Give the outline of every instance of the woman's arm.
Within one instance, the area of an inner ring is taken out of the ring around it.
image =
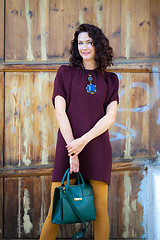
[[[64,98],[58,95],[58,96],[55,97],[55,106],[56,116],[61,132],[62,135],[66,143],[68,144],[74,140],[74,139],[70,123],[68,117],[66,113],[66,102]],[[71,174],[73,170],[73,172],[78,172],[79,170],[79,161],[78,156],[72,157],[70,155],[70,170]]]
[[[73,152],[77,155],[81,152],[86,145],[92,140],[102,134],[107,130],[108,130],[111,125],[115,122],[115,119],[117,111],[117,101],[114,101],[110,103],[107,108],[106,115],[99,120],[91,130],[86,133],[81,137],[72,141],[72,142],[67,145],[67,148],[69,155]]]
[[[55,106],[56,116],[61,132],[64,139],[66,143],[67,144],[68,144],[72,141],[74,140],[74,139],[70,123],[68,117],[66,113],[66,102],[64,98],[60,96],[56,96],[55,99]]]

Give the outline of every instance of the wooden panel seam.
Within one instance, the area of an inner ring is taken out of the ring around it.
[[[43,166],[37,167],[39,166],[31,167],[5,167],[0,169],[0,178],[8,178],[12,177],[12,178],[32,176],[41,176],[52,175],[53,167],[52,165],[46,165],[48,166]],[[113,162],[112,168],[112,172],[125,171],[132,171],[147,170],[148,167],[150,163],[150,160],[143,159],[141,160],[131,161]]]
[[[42,68],[36,69],[32,68],[34,69],[16,69],[12,68],[14,69],[5,69],[1,70],[0,68],[0,72],[55,72],[59,69],[58,68],[52,69],[46,69]],[[107,72],[114,72],[129,73],[127,72],[132,73],[152,73],[154,72],[150,69],[118,69],[114,68],[116,69],[107,69]]]
[[[57,71],[60,66],[64,64],[69,64],[69,62],[67,61],[63,61],[59,62],[32,62],[34,63],[26,62],[0,62],[0,72],[41,72],[39,71],[52,72]],[[114,61],[114,65],[113,66],[108,68],[107,71],[124,72],[133,72],[137,73],[141,72],[152,73],[152,64],[156,62],[156,63],[160,63],[160,59],[153,59],[149,61],[147,59],[143,59],[140,61],[139,61],[135,59],[134,61],[130,61],[129,59],[128,61],[118,60]],[[157,67],[156,72],[159,72],[159,70]],[[154,71],[155,73],[155,68]]]
[[[34,64],[36,65],[13,65],[2,67],[4,66],[0,65],[0,72],[55,72],[59,69],[60,65],[48,65],[46,64],[42,66],[40,63],[40,65]],[[105,71],[109,72],[113,72],[130,73],[153,73],[151,66],[147,67],[143,67],[138,69],[134,68],[128,68],[128,69],[124,66],[115,66],[111,68],[109,68]],[[158,73],[160,72],[159,69],[157,68],[158,69],[156,72],[154,69],[154,73]]]

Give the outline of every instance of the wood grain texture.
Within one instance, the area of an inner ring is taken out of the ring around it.
[[[21,166],[26,165],[26,166],[38,164],[47,164],[53,162],[55,153],[56,136],[57,132],[57,125],[53,108],[52,103],[53,84],[55,73],[39,73],[35,74],[31,73],[6,73],[6,80],[5,89],[6,93],[5,110],[5,140],[7,144],[5,146],[5,166],[16,165]]]
[[[3,189],[4,191],[3,186],[3,178],[0,177],[0,239],[2,239],[3,235],[3,225],[4,227],[3,219],[3,215],[4,217],[3,212]]]
[[[70,43],[73,38],[74,31],[79,24],[87,22],[99,26],[104,32],[109,39],[110,43],[114,50],[114,54],[115,58],[137,59],[159,56],[159,21],[159,7],[158,0],[151,1],[151,6],[149,0],[125,0],[121,1],[111,0],[106,1],[104,0],[84,0],[86,1],[78,0],[77,1],[71,0],[56,0],[36,1],[27,0],[23,1],[19,0],[16,1],[8,0],[6,2],[6,28],[7,28],[5,40],[5,56],[6,60],[39,61],[57,60],[61,61],[68,60],[69,56]],[[3,50],[3,45],[0,46]],[[3,13],[1,17],[3,20]]]
[[[153,56],[160,56],[160,34],[159,36],[160,28],[160,4],[159,0],[153,0],[155,1],[150,1],[151,5],[151,13],[150,30],[150,55]]]
[[[0,61],[3,61],[4,59],[4,0],[0,0],[0,7],[1,5],[0,10]]]
[[[120,58],[121,56],[121,1],[114,0],[111,0],[107,1],[103,1],[104,8],[103,15],[103,20],[102,29],[105,33],[109,40],[110,44],[113,49],[114,56],[117,58]]]
[[[150,1],[146,0],[132,0],[130,1],[126,0],[122,0],[121,3],[121,17],[122,15],[121,24],[121,57],[123,57],[128,58],[126,59],[137,57],[135,58],[148,57],[149,55],[149,44],[150,38],[149,40],[150,19]]]
[[[3,235],[3,178],[1,176],[1,172],[3,167],[4,149],[4,74],[0,73],[0,239],[2,239]]]
[[[2,73],[0,73],[0,168],[3,167],[3,153],[4,141],[3,137],[4,133],[4,74]]]
[[[141,181],[143,180],[144,176],[143,172],[139,171],[132,172],[128,171],[123,172],[118,172],[112,173],[111,182],[109,189],[109,202],[108,204],[110,221],[111,231],[110,235],[112,239],[132,239],[141,238],[144,232],[143,226],[141,225],[143,217],[143,212],[144,210],[140,203],[139,204],[138,194],[140,190]]]
[[[150,97],[151,93],[149,83],[149,73],[118,73],[118,75],[120,82],[119,97],[120,95],[120,103],[118,107],[118,113],[116,119],[116,121],[110,130],[110,137],[112,145],[113,151],[113,158],[121,157],[127,159],[127,158],[131,159],[133,157],[142,157],[149,156],[149,119],[150,101]]]
[[[6,7],[6,14],[5,19],[6,17],[5,25],[5,29],[7,29],[7,31],[5,31],[5,60],[9,59],[22,60],[26,58],[27,52],[27,37],[29,33],[27,31],[27,24],[25,16],[25,1],[17,0],[6,0],[5,9]]]
[[[69,0],[68,1],[64,1],[64,24],[63,24],[65,31],[64,36],[63,34],[64,40],[64,59],[68,59],[70,55],[69,54],[71,40],[73,39],[74,35],[74,33],[79,24],[79,19],[78,19],[80,7],[79,5],[79,1]]]
[[[64,35],[65,33],[64,28],[65,30],[63,23],[64,25],[64,1],[54,0],[55,1],[50,1],[49,6],[49,50],[47,54],[49,60],[50,59],[56,58],[58,57],[63,58],[64,52],[64,43],[66,42],[65,39]]]
[[[93,9],[92,11],[93,7],[94,1],[86,0],[80,0],[79,3],[80,6],[78,20],[79,18],[79,24],[86,23],[92,24],[93,14]]]
[[[158,68],[157,66],[153,67],[153,68],[155,71],[154,73],[150,74],[150,85],[152,90],[152,94],[150,100],[152,104],[152,108],[150,109],[149,122],[149,138],[150,154],[151,156],[156,155],[158,159],[157,160],[159,159],[160,155],[160,74],[157,72],[156,71]]]
[[[50,195],[51,177],[30,177],[26,178],[19,178],[15,179],[9,178],[5,180],[4,185],[4,191],[5,195],[4,202],[4,216],[5,222],[4,237],[9,238],[38,238],[44,221],[46,217],[49,206],[50,200]],[[12,211],[12,215],[10,214]],[[12,227],[14,224],[14,228]]]

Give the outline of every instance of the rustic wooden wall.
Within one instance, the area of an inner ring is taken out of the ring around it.
[[[118,75],[120,83],[120,102],[116,122],[110,131],[111,140],[113,151],[113,165],[112,180],[109,190],[109,211],[111,227],[111,239],[140,239],[148,239],[147,224],[147,206],[145,200],[145,180],[148,174],[147,167],[156,163],[160,152],[160,80],[159,76],[160,62],[160,0],[50,0],[0,0],[0,239],[12,239],[17,238],[38,239],[49,206],[51,177],[54,160],[56,142],[57,124],[51,101],[54,79],[59,65],[68,63],[70,41],[77,26],[81,23],[86,22],[94,24],[101,28],[109,39],[114,50],[115,64],[109,71],[113,71]],[[59,239],[65,239],[70,236],[80,225],[62,226],[58,234]],[[91,225],[86,234],[86,239],[93,239],[93,226]]]

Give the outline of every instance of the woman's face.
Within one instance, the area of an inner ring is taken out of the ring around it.
[[[83,59],[83,61],[91,61],[95,62],[94,58],[95,56],[95,46],[93,44],[92,38],[89,37],[87,32],[81,32],[78,36],[78,50],[80,55]]]

